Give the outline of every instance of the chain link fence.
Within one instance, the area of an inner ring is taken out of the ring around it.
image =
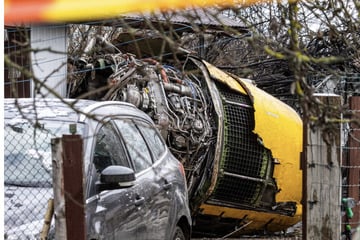
[[[53,197],[51,166],[51,157],[50,134],[46,132],[34,128],[33,125],[27,122],[17,122],[10,118],[12,116],[5,116],[4,143],[4,179],[5,183],[4,192],[5,224],[4,229],[5,235],[5,239],[27,239],[31,236],[34,237],[30,239],[39,239],[38,233],[40,233],[44,223],[48,200]]]

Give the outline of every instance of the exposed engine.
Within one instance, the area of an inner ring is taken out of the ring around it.
[[[286,221],[292,224],[299,220],[300,213],[296,210],[300,199],[289,197],[293,189],[286,189],[286,197],[279,201],[275,197],[281,191],[274,176],[275,165],[280,163],[274,158],[272,151],[263,144],[263,139],[255,131],[255,108],[253,96],[246,91],[235,91],[231,84],[239,84],[236,79],[215,68],[211,71],[203,60],[187,56],[183,59],[180,67],[162,64],[151,58],[139,59],[132,54],[122,52],[102,38],[91,41],[83,57],[76,60],[69,60],[70,71],[68,85],[68,97],[130,102],[150,116],[157,125],[170,150],[177,159],[183,163],[186,174],[191,209],[199,224],[198,230],[202,231],[201,226],[213,225],[216,232],[226,232],[237,226],[239,218],[246,218],[248,211],[252,211],[277,214],[287,217],[293,217],[296,213],[296,218],[276,221],[269,220],[273,229],[283,229],[278,223]],[[213,224],[223,217],[214,215],[219,207],[224,210],[220,215],[232,208],[246,211],[234,214],[229,212],[229,218],[233,219],[225,225],[231,228],[226,228],[220,223]],[[280,104],[284,110],[285,122],[289,120],[289,126],[298,128],[297,116],[292,113],[288,115],[288,109]],[[258,109],[258,114],[265,113],[264,118],[278,115],[266,109]],[[282,121],[270,119],[276,128],[281,128]],[[293,163],[298,160],[289,158],[290,169],[295,169]],[[230,85],[219,78],[232,78]],[[266,134],[268,142],[273,137]],[[302,181],[297,177],[295,183],[297,184]],[[278,148],[279,140],[274,138]],[[281,158],[285,155],[278,151]],[[260,214],[259,218],[267,218]]]
[[[192,191],[198,177],[202,175],[202,166],[209,153],[209,149],[214,149],[212,116],[212,102],[204,82],[197,78],[196,73],[186,75],[172,66],[159,64],[155,59],[137,59],[133,54],[117,52],[118,53],[105,53],[93,58],[84,57],[77,61],[71,61],[71,64],[77,68],[72,75],[68,85],[69,98],[84,97],[99,100],[117,100],[131,103],[148,114],[156,123],[162,135],[167,141],[170,151],[183,163],[186,173],[189,191]],[[98,42],[104,41],[99,37]]]

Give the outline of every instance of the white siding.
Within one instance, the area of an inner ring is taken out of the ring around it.
[[[33,50],[32,57],[32,67],[35,78],[43,82],[48,88],[53,89],[56,93],[62,97],[66,97],[66,78],[67,68],[66,64],[67,60],[67,56],[66,25],[45,25],[43,26],[33,26],[31,30],[31,46]],[[39,92],[32,93],[32,96],[56,97],[48,91],[45,87],[41,87]],[[36,81],[33,82],[32,90],[36,87]]]

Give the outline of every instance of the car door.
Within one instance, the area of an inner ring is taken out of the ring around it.
[[[143,211],[143,200],[137,194],[139,186],[136,181],[133,187],[122,188],[97,192],[96,185],[99,180],[99,176],[102,170],[111,165],[118,165],[128,167],[132,167],[129,161],[122,141],[110,120],[100,127],[96,133],[94,139],[93,148],[92,163],[89,168],[88,187],[88,196],[86,202],[86,212],[88,231],[88,239],[137,239],[137,234],[141,226]]]
[[[169,203],[170,198],[166,191],[168,191],[167,187],[171,186],[159,173],[154,166],[154,156],[153,152],[158,146],[154,144],[150,147],[144,137],[140,129],[154,129],[154,127],[145,121],[128,121],[119,119],[115,121],[123,138],[130,158],[134,165],[137,180],[139,181],[138,195],[145,198],[146,211],[143,216],[143,226],[138,233],[139,233],[139,239],[166,239],[165,230],[167,226],[167,222]]]
[[[162,239],[169,239],[169,233],[175,219],[172,218],[174,209],[174,177],[173,165],[168,161],[166,153],[166,146],[164,141],[158,131],[154,127],[147,125],[143,122],[136,121],[136,124],[147,144],[154,160],[152,168],[154,172],[154,182],[157,187],[158,185],[158,193],[156,199],[154,199],[152,209],[152,218],[149,232],[155,235],[156,233]]]

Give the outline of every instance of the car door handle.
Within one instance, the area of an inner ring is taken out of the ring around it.
[[[171,188],[172,184],[173,183],[168,183],[167,180],[163,186],[164,191],[165,190],[169,190]]]
[[[135,206],[139,206],[144,204],[145,200],[145,198],[144,197],[140,197],[136,199],[135,200]]]

